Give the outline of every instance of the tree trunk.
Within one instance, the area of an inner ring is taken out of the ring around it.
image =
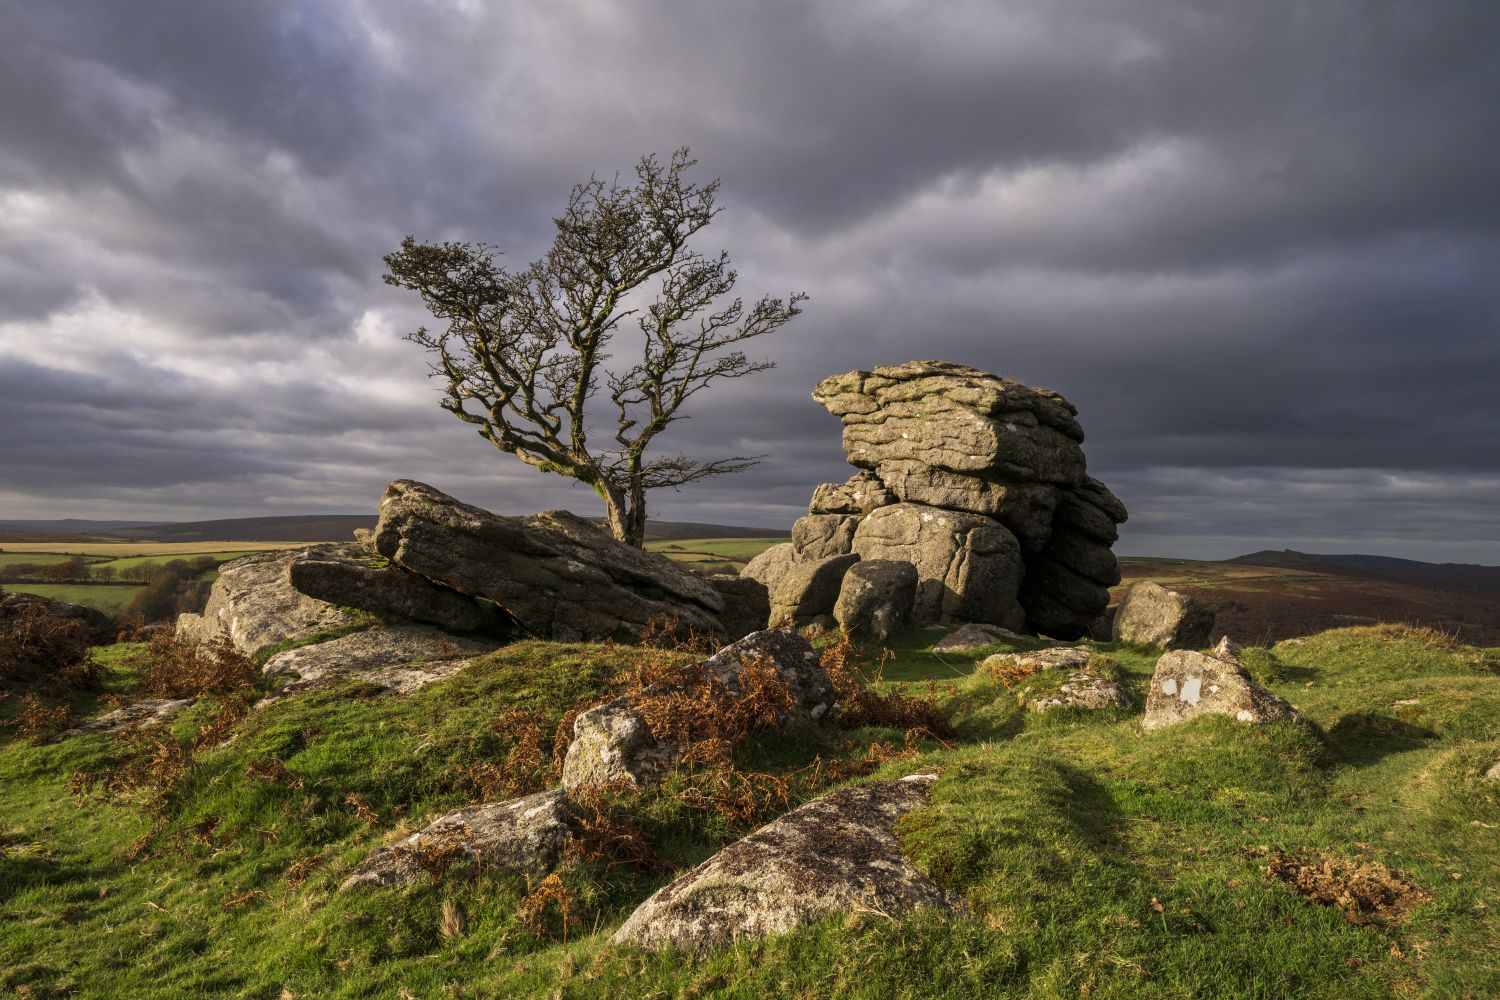
[[[608,529],[618,542],[640,548],[644,547],[645,505],[643,492],[636,488],[628,495],[623,491],[607,487],[599,492],[605,503]]]

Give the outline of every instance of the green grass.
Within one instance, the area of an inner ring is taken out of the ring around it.
[[[46,565],[66,562],[76,557],[71,555],[56,553],[27,553],[7,552],[0,549],[0,566],[5,566],[21,564]],[[88,563],[95,564],[107,561],[109,557],[93,556],[84,558]]]
[[[693,571],[706,574],[721,573],[736,573],[753,558],[774,545],[789,541],[789,538],[711,538],[707,539],[681,539],[648,541],[645,546],[647,550],[661,553],[674,560],[688,565]]]
[[[29,593],[94,608],[116,618],[123,614],[142,587],[116,584],[96,584],[74,583],[53,584],[5,583],[4,589],[19,593]]]
[[[918,868],[965,898],[973,912],[957,919],[848,914],[766,941],[744,942],[701,959],[611,947],[608,934],[668,874],[572,867],[563,874],[584,924],[565,944],[531,932],[515,917],[525,880],[497,873],[408,889],[343,896],[333,890],[370,848],[470,799],[460,767],[504,759],[513,734],[490,726],[507,708],[527,708],[554,722],[570,704],[604,690],[623,653],[601,646],[523,642],[485,658],[461,675],[406,699],[368,695],[358,685],[292,698],[257,713],[230,745],[203,755],[189,780],[167,800],[151,854],[132,861],[128,848],[157,818],[136,800],[74,802],[67,790],[69,773],[106,766],[115,745],[103,735],[46,747],[0,745],[0,990],[31,986],[33,996],[352,996],[781,997],[1484,997],[1499,993],[1500,788],[1480,777],[1500,756],[1500,657],[1389,630],[1347,629],[1246,654],[1252,669],[1317,724],[1251,726],[1213,717],[1147,735],[1135,713],[1023,712],[1010,692],[973,666],[995,648],[957,656],[930,652],[941,632],[916,629],[895,637],[883,676],[894,689],[932,692],[955,716],[955,744],[882,767],[881,777],[940,767],[930,806],[903,819],[897,830]],[[1267,848],[1385,862],[1432,895],[1401,927],[1357,926],[1262,876]],[[694,864],[743,830],[676,802],[670,785],[628,805],[673,867]],[[876,729],[844,734],[824,724],[765,738],[742,751],[744,765],[784,771],[896,733]],[[1156,656],[1148,650],[1102,644],[1139,706]],[[301,790],[248,776],[247,764],[275,756],[303,781]],[[445,901],[466,914],[465,933],[445,938],[438,928]],[[111,685],[128,683],[130,647],[110,649]],[[304,885],[287,885],[286,870],[313,854],[323,859]],[[210,700],[173,723],[184,739],[216,708]],[[380,817],[370,826],[348,805],[351,794]],[[218,823],[206,840],[191,831],[213,817]]]

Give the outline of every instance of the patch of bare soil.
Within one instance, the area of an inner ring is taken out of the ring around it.
[[[1405,921],[1412,910],[1430,900],[1430,895],[1419,887],[1401,877],[1379,862],[1353,862],[1325,856],[1302,857],[1286,854],[1278,850],[1271,852],[1264,870],[1265,876],[1281,881],[1312,902],[1339,907],[1349,923],[1357,925],[1397,925]]]

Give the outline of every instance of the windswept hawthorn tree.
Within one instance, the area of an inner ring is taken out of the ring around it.
[[[726,252],[710,257],[688,247],[689,240],[714,219],[719,180],[698,187],[682,176],[696,162],[684,147],[663,164],[651,155],[638,162],[634,186],[592,179],[573,187],[550,250],[523,270],[511,272],[496,264],[497,251],[487,243],[421,243],[408,235],[398,251],[385,257],[387,283],[417,292],[430,312],[445,325],[438,330],[419,329],[407,337],[432,354],[431,374],[444,382],[443,406],[497,447],[544,471],[566,475],[589,485],[605,502],[610,531],[619,541],[640,547],[644,537],[647,491],[744,470],[759,459],[743,456],[704,460],[651,451],[653,440],[678,418],[686,401],[716,380],[738,378],[775,367],[769,360],[751,360],[737,345],[780,328],[800,312],[801,292],[784,299],[765,297],[749,306],[731,294],[737,279]],[[609,346],[622,321],[633,317],[642,334],[641,354],[633,363],[610,364]],[[601,432],[591,410],[604,408],[613,430]]]

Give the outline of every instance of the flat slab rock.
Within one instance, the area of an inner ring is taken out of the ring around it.
[[[1288,702],[1254,682],[1238,663],[1187,650],[1166,652],[1158,661],[1153,675],[1142,727],[1148,730],[1164,728],[1207,714],[1223,714],[1244,722],[1259,723],[1290,721],[1306,726],[1307,720]]]
[[[1063,646],[1027,652],[998,654],[987,657],[980,665],[988,670],[1004,666],[1029,667],[1039,670],[1059,669],[1064,670],[1081,670],[1087,667],[1091,654],[1090,650],[1081,647]]]
[[[522,518],[505,517],[462,503],[428,485],[400,479],[389,484],[381,502],[375,541],[379,553],[395,564],[443,587],[495,603],[531,635],[567,641],[634,640],[648,623],[670,617],[684,633],[721,634],[722,597],[707,581],[679,567],[664,556],[621,544],[597,526],[566,511],[550,511]]]
[[[740,939],[777,934],[831,914],[862,908],[875,909],[892,916],[934,906],[954,913],[967,911],[966,903],[919,873],[902,851],[892,828],[898,817],[924,804],[936,774],[915,774],[897,781],[873,782],[840,789],[797,808],[723,850],[649,897],[616,932],[612,940],[652,949],[671,947],[700,954]]]
[[[145,699],[130,703],[105,715],[53,735],[47,742],[52,743],[90,733],[106,733],[166,722],[194,703],[194,698],[175,699]]]
[[[969,652],[988,646],[1017,642],[1031,641],[1029,637],[1001,627],[979,623],[967,623],[951,632],[932,647],[934,653],[954,653]]]
[[[474,656],[498,648],[496,643],[470,637],[454,636],[426,626],[405,625],[370,629],[323,642],[288,650],[271,658],[262,669],[267,677],[287,677],[292,681],[276,691],[274,697],[332,686],[352,676],[405,694],[452,675],[467,666]]]
[[[1115,681],[1099,677],[1084,671],[1074,671],[1057,690],[1034,696],[1022,692],[1023,703],[1029,711],[1042,712],[1057,708],[1074,708],[1088,710],[1098,710],[1112,708],[1128,708],[1131,704],[1130,697],[1122,685]]]
[[[415,883],[428,878],[430,869],[422,863],[424,851],[434,855],[456,852],[466,864],[477,867],[497,867],[539,876],[554,867],[576,828],[561,788],[500,802],[467,807],[444,816],[393,845],[375,849],[340,886],[340,891],[391,887]]]

